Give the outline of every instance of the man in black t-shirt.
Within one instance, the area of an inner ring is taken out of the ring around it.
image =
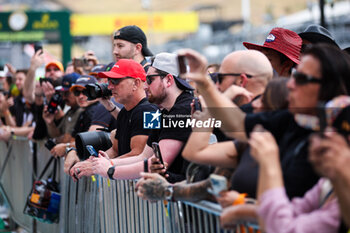
[[[126,157],[132,157],[141,153],[147,141],[150,130],[143,127],[143,116],[144,112],[152,112],[157,110],[156,106],[149,103],[144,92],[144,82],[146,79],[146,75],[142,66],[133,60],[129,59],[120,59],[109,72],[102,72],[97,75],[101,78],[108,78],[109,84],[108,88],[112,91],[112,94],[117,102],[122,104],[125,106],[120,110],[116,106],[109,111],[111,112],[115,111],[118,112],[117,119],[116,135],[113,141],[113,146],[105,152],[100,151],[100,154],[106,157],[109,165],[111,165],[109,159],[121,156]],[[91,170],[91,166],[90,160],[85,162],[85,166],[83,163],[75,165],[71,171],[71,175],[78,174],[78,177],[91,175],[93,173],[98,173]],[[86,163],[90,163],[89,167]],[[103,161],[103,158],[98,159]]]
[[[153,129],[147,143],[139,155],[127,158],[124,156],[113,160],[113,165],[107,160],[103,158],[93,159],[95,164],[95,172],[103,176],[107,176],[112,179],[132,179],[140,177],[140,173],[144,168],[144,159],[148,159],[153,156],[152,142],[158,142],[163,159],[169,166],[168,170],[169,180],[172,182],[180,181],[185,179],[185,173],[188,162],[181,157],[181,152],[185,143],[191,132],[191,127],[185,127],[171,125],[165,125],[164,121],[160,121],[160,116],[164,119],[171,119],[172,123],[183,121],[190,117],[191,113],[191,109],[190,104],[193,98],[191,92],[193,89],[186,81],[179,78],[179,74],[176,55],[168,53],[161,53],[156,55],[147,74],[147,84],[145,88],[151,103],[155,103],[162,109],[161,113],[158,111],[153,113],[154,124],[159,123],[159,129]]]

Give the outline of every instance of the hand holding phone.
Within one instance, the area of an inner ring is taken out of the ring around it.
[[[159,159],[160,163],[164,165],[164,162],[160,151],[159,144],[157,142],[153,142],[152,144],[153,152],[154,150],[155,157]]]
[[[211,187],[206,190],[213,195],[218,196],[219,196],[220,192],[225,191],[228,189],[227,186],[227,179],[223,176],[222,176],[215,174],[211,174],[209,178],[210,179]]]
[[[45,146],[50,152],[52,148],[56,146],[56,144],[53,139],[48,139],[45,144]]]
[[[188,63],[186,57],[184,56],[177,56],[178,62],[179,74],[182,75],[180,74],[185,74],[187,71],[187,67]]]
[[[37,51],[41,50],[40,54],[44,53],[43,52],[43,47],[41,42],[36,42],[34,45],[34,50],[36,54],[37,52]]]
[[[98,157],[98,153],[97,152],[92,145],[86,145],[86,148],[90,156]]]

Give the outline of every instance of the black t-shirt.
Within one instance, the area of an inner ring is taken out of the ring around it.
[[[30,104],[25,101],[25,99],[21,93],[20,95],[15,98],[14,100],[14,104],[9,109],[11,113],[15,118],[17,127],[21,127],[23,125],[24,121],[32,119],[33,121],[33,108],[34,104]]]
[[[279,147],[281,164],[286,191],[289,198],[297,197],[301,197],[318,182],[319,176],[315,174],[311,165],[308,161],[308,138],[313,131],[302,128],[296,123],[292,114],[286,110],[279,111],[254,114],[247,114],[245,121],[245,127],[248,137],[255,125],[260,124],[266,129],[272,133],[277,142]]]
[[[231,189],[239,192],[240,193],[247,193],[249,198],[256,198],[256,194],[258,175],[259,170],[258,168],[258,164],[255,160],[251,155],[249,146],[245,143],[237,141],[233,141],[237,150],[238,154],[238,164],[232,177],[231,178]]]
[[[173,107],[168,111],[165,109],[162,110],[162,118],[167,119],[185,120],[191,117],[191,104],[193,97],[189,92],[183,91],[177,98]],[[163,139],[172,139],[181,141],[186,143],[192,131],[191,127],[183,128],[177,126],[166,128],[162,127],[161,129],[153,129],[151,134],[147,142],[148,146],[152,147],[152,142],[158,142]],[[173,183],[186,179],[186,170],[189,162],[181,156],[183,148],[182,147],[179,153],[171,165],[168,170],[169,176],[168,181]],[[164,116],[170,116],[169,118],[164,118]],[[177,118],[171,116],[179,116]]]
[[[78,133],[82,132],[86,132],[89,130],[91,123],[92,118],[94,114],[96,111],[98,104],[98,102],[92,104],[85,108],[85,109],[80,115],[75,125],[74,129],[72,133],[72,137],[75,137]]]
[[[150,129],[144,129],[143,124],[143,112],[149,112],[156,111],[158,108],[154,105],[148,102],[147,98],[143,98],[132,110],[128,111],[123,107],[119,113],[117,118],[116,129],[117,129],[115,137],[118,141],[118,157],[131,151],[130,144],[132,137],[138,135],[149,135],[151,131]]]
[[[102,127],[109,128],[107,129],[112,130],[116,128],[116,119],[112,116],[110,112],[108,112],[106,108],[101,104],[99,103],[96,108],[96,110],[92,118],[91,125],[98,125]],[[123,105],[116,102],[115,102],[114,98],[112,98],[112,102],[119,108],[121,109],[123,106]]]

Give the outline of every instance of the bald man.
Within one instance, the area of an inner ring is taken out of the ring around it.
[[[267,58],[264,54],[256,50],[246,50],[244,51],[236,51],[229,54],[225,57],[221,65],[218,75],[219,86],[219,90],[222,92],[226,91],[232,84],[246,88],[249,92],[253,93],[254,97],[263,93],[267,84],[272,78],[273,72],[271,64]]]

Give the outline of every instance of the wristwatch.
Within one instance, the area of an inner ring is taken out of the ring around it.
[[[107,174],[109,178],[109,179],[114,180],[113,176],[115,171],[115,166],[116,165],[112,166],[108,169]]]
[[[171,185],[167,186],[164,192],[165,198],[167,201],[173,201],[173,187],[174,186]]]
[[[66,156],[70,151],[74,150],[77,151],[77,149],[73,147],[66,147],[66,150],[65,148]]]

